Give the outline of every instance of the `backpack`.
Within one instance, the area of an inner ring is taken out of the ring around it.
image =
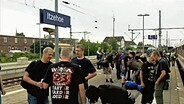
[[[32,86],[34,85],[32,85],[27,82],[23,80],[23,76],[20,84],[24,89],[28,89]],[[37,61],[33,61],[33,63],[32,61],[30,65],[31,67],[32,69],[36,64],[37,66]]]
[[[161,60],[164,60],[166,64],[168,67],[166,69],[166,74],[163,78],[162,81],[166,81],[166,80],[170,79],[170,73],[169,75],[170,71],[169,67],[165,59],[162,58]],[[158,68],[159,64],[157,64],[156,67],[156,71],[155,76],[156,74],[156,81],[159,76],[157,75],[158,73]],[[159,62],[160,62],[160,61],[159,60]],[[160,72],[160,74],[161,74],[161,73]]]

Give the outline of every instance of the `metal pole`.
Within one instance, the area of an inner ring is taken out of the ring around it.
[[[131,41],[134,41],[133,34],[134,34],[133,29],[131,33],[132,35]]]
[[[143,16],[143,53],[144,51],[144,14]]]
[[[57,44],[59,44],[58,31],[58,26],[55,26],[55,62],[59,62],[59,45]],[[58,0],[55,0],[55,12],[58,12]]]
[[[113,14],[113,38],[115,34],[115,18]]]
[[[41,27],[39,22],[38,26],[39,24],[39,48],[40,60],[41,58]]]
[[[72,46],[72,27],[70,25],[70,43]]]
[[[34,38],[34,55],[35,53],[35,36],[33,34]]]
[[[149,16],[149,14],[140,14],[137,16],[142,16],[143,18],[143,30],[142,28],[143,32],[143,53],[144,51],[144,18],[145,16]]]
[[[88,39],[88,44],[87,42],[88,46],[88,59],[89,57],[89,36]]]
[[[161,32],[162,34],[161,29],[161,10],[159,10],[159,30],[158,28],[159,32],[159,36],[158,47],[160,51],[161,48]]]

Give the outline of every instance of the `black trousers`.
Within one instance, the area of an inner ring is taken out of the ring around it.
[[[116,65],[116,75],[117,79],[121,79],[121,75],[120,77],[121,72],[120,65]]]
[[[142,92],[142,97],[141,104],[152,104],[152,102],[154,98],[154,90],[155,82],[153,81],[147,81],[149,82],[145,83],[145,86]]]

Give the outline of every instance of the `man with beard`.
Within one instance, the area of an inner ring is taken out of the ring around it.
[[[164,84],[165,84],[167,79],[169,79],[169,74],[170,70],[168,64],[165,59],[161,57],[160,53],[156,51],[153,51],[151,54],[151,58],[154,59],[152,60],[157,62],[157,65],[155,66],[156,70],[155,75],[155,96],[157,104],[163,104],[163,92]]]
[[[87,59],[84,55],[84,51],[85,49],[83,45],[78,45],[75,51],[76,51],[76,57],[72,59],[72,62],[79,65],[80,66],[81,66],[82,75],[84,76],[86,81],[85,80],[84,86],[85,84],[85,89],[87,89],[88,85],[88,80],[89,80],[97,75],[96,73],[96,69],[95,68],[89,59]]]

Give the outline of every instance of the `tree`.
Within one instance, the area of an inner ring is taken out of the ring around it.
[[[142,47],[143,46],[143,42],[139,42],[138,45],[138,47]]]
[[[118,51],[118,50],[120,46],[119,44],[118,46],[116,39],[114,37],[112,40],[111,39],[109,43],[111,47],[111,50]]]
[[[104,51],[109,50],[111,50],[111,46],[107,43],[103,42],[100,44],[101,49],[104,49]]]
[[[30,47],[30,52],[32,53],[36,52],[34,53],[38,54],[40,53],[40,44],[38,40],[37,42],[33,43]],[[54,46],[52,42],[42,41],[41,42],[41,53],[45,47],[50,47],[54,49]],[[35,50],[34,51],[34,49],[35,49]]]
[[[86,55],[90,54],[88,55],[96,55],[96,52],[98,49],[99,46],[102,50],[103,48],[105,52],[106,51],[118,50],[119,46],[116,42],[115,40],[110,42],[111,43],[103,43],[105,42],[100,43],[96,42],[97,43],[93,42],[90,42],[90,40],[87,41],[83,39],[82,38],[79,42],[79,44],[80,44],[84,45],[85,49],[84,54]]]
[[[125,51],[128,52],[130,50],[136,50],[134,49],[136,48],[132,47],[129,46],[125,48]]]
[[[85,48],[84,54],[86,55],[90,54],[88,55],[96,55],[96,50],[97,52],[98,47],[101,47],[101,44],[100,43],[90,42],[90,40],[87,41],[83,39],[81,39],[79,43],[80,44],[82,44]]]
[[[15,35],[17,36],[21,36],[25,37],[24,33],[23,32],[19,33],[15,32],[17,33]]]

